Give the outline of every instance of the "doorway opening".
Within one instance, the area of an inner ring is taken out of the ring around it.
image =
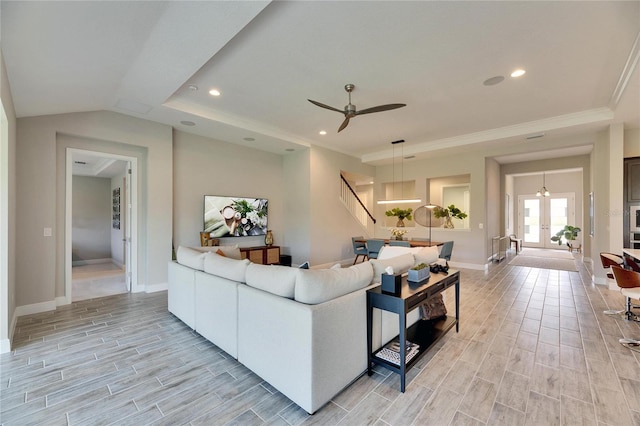
[[[65,295],[66,303],[126,292],[137,292],[137,158],[113,154],[68,148],[66,154],[65,261]]]
[[[519,215],[518,234],[523,238],[523,246],[528,247],[532,247],[554,249],[558,249],[558,242],[551,241],[551,237],[561,230],[568,224],[575,224],[575,193],[560,193],[545,197],[538,197],[534,195],[523,195],[519,196],[519,211],[522,213]]]

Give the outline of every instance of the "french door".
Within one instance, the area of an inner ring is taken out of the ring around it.
[[[523,195],[519,196],[518,205],[518,236],[523,239],[523,246],[528,247],[551,248],[558,248],[558,243],[551,241],[551,237],[564,228],[567,224],[575,226],[575,193],[561,193],[559,194],[554,194],[548,197],[540,197]]]

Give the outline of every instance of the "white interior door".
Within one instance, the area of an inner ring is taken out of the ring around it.
[[[524,195],[519,197],[518,226],[518,235],[523,237],[523,246],[528,247],[551,248],[558,248],[558,243],[551,241],[551,237],[561,230],[568,224],[575,226],[575,195],[572,193],[561,193],[559,194],[553,194],[548,197],[537,197],[533,195],[528,196]]]

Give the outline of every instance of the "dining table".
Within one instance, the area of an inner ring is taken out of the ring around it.
[[[426,247],[441,246],[445,243],[440,242],[425,240],[420,240],[412,239],[410,240],[402,240],[404,241],[408,241],[411,247]],[[357,243],[366,243],[367,239],[358,239],[354,241]],[[392,239],[383,239],[387,246]],[[379,239],[377,238],[370,238],[373,239]]]

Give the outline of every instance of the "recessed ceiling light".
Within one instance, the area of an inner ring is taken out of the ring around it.
[[[198,89],[199,88],[195,85],[189,85],[188,88],[192,91],[197,91]]]
[[[195,126],[195,123],[191,121],[184,120],[180,122],[182,124],[186,126]]]
[[[523,75],[527,72],[523,69],[515,69],[510,75],[510,76],[515,78]]]
[[[322,135],[326,135],[328,133],[324,130],[322,130],[318,132],[320,133],[318,134]]]
[[[221,92],[219,90],[215,89],[211,89],[210,91],[209,89],[209,94],[213,96],[217,96],[216,97],[221,95]]]
[[[504,76],[494,76],[484,81],[483,84],[486,86],[490,86],[495,85],[500,83],[504,80]]]
[[[249,142],[255,141],[255,138],[251,137],[246,137],[242,139]]]

